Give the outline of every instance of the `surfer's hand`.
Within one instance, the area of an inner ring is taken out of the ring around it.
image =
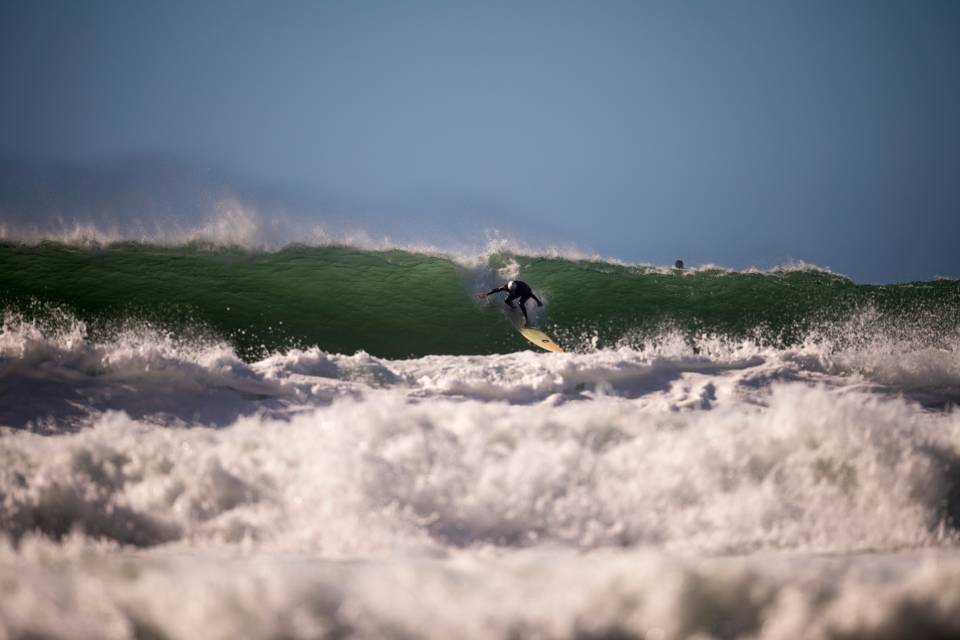
[[[543,305],[543,303],[542,302],[538,300],[537,303],[538,307],[542,307]]]
[[[483,292],[477,292],[474,297],[479,300],[481,300],[485,299],[487,294]]]

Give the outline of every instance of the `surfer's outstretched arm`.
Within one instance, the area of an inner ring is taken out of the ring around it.
[[[487,296],[500,292],[508,292],[508,288],[506,286],[502,286],[498,288],[496,288],[485,294],[483,295]]]
[[[543,303],[535,294],[531,293],[531,297],[535,300],[538,306],[541,307],[543,306]]]

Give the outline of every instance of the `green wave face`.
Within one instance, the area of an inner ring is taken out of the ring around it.
[[[857,285],[844,278],[816,270],[761,273],[740,273],[712,270],[684,273],[600,262],[497,254],[472,269],[446,257],[395,250],[371,251],[341,247],[292,247],[272,253],[198,246],[162,247],[128,244],[88,249],[56,244],[0,245],[0,303],[5,311],[41,315],[53,308],[67,311],[88,323],[94,333],[131,320],[155,323],[179,335],[202,333],[229,340],[244,358],[256,358],[281,348],[315,346],[329,352],[352,353],[360,349],[382,357],[399,358],[438,354],[482,354],[526,349],[530,346],[512,330],[499,301],[477,302],[471,294],[501,284],[503,272],[512,267],[547,303],[535,321],[567,348],[602,347],[625,343],[637,346],[669,327],[693,337],[703,334],[743,337],[784,345],[804,339],[813,327],[843,322],[867,306],[904,326],[918,323],[952,333],[957,329],[960,289],[956,280],[881,286]]]

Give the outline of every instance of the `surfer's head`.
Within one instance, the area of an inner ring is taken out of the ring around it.
[[[516,282],[512,280],[508,282],[506,286],[507,286],[508,291],[513,292],[516,287]]]

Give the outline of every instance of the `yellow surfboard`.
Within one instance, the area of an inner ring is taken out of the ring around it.
[[[563,349],[556,344],[552,339],[540,330],[529,327],[517,326],[518,331],[530,342],[547,351],[556,352],[563,352]]]

